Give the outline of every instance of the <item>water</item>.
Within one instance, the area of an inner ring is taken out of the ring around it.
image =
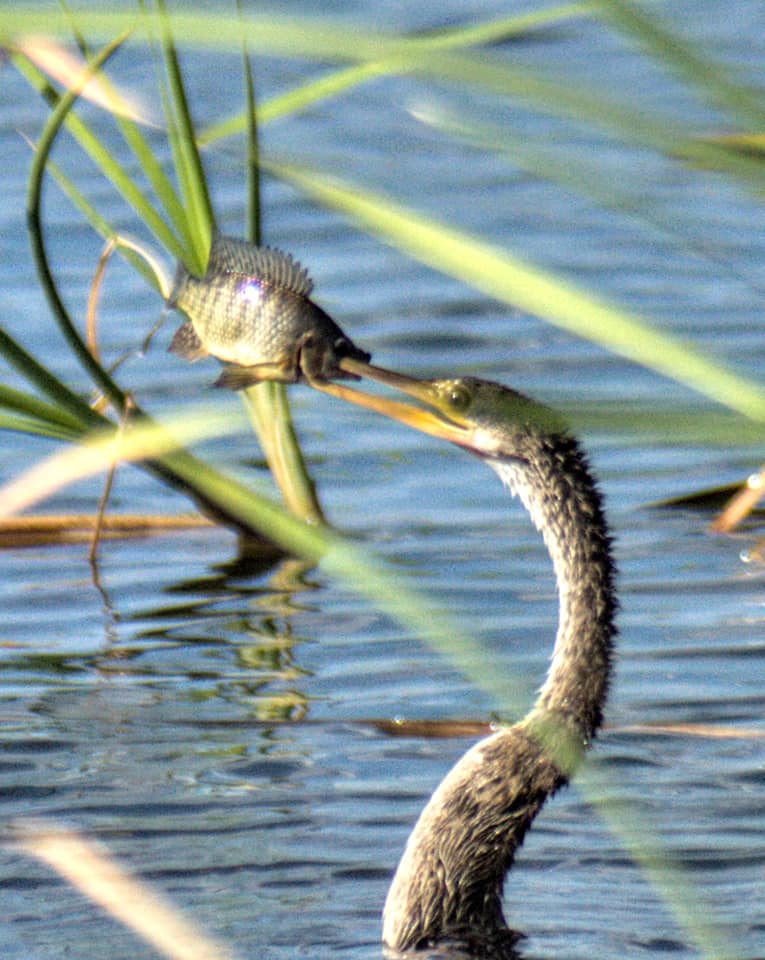
[[[96,581],[82,545],[2,553],[0,802],[4,821],[28,815],[62,818],[101,838],[122,859],[247,957],[379,957],[379,914],[391,872],[425,797],[472,740],[391,734],[376,721],[393,718],[485,720],[494,713],[518,716],[526,704],[496,703],[440,656],[320,569],[238,563],[235,537],[216,529],[102,546]],[[763,571],[740,558],[756,542],[753,533],[716,538],[706,533],[708,514],[650,509],[660,498],[742,477],[757,464],[760,450],[671,444],[591,431],[584,438],[602,483],[617,541],[622,606],[618,670],[594,764],[607,778],[604,794],[624,801],[641,847],[658,842],[684,873],[681,901],[699,906],[743,957],[762,957],[765,776],[762,711]],[[610,214],[420,125],[407,110],[426,103],[479,111],[485,100],[410,77],[384,79],[263,131],[267,149],[310,159],[495,241],[639,310],[757,379],[764,374],[760,345],[763,248],[760,207],[715,177],[663,163],[492,101],[484,108],[533,138],[552,138],[590,158],[607,154],[617,177],[639,184],[648,208],[660,211],[681,242],[629,217]],[[480,464],[454,450],[299,387],[291,390],[300,434],[328,516],[477,636],[498,675],[512,676],[531,697],[546,667],[557,614],[546,554],[522,512]],[[520,316],[370,240],[277,183],[266,187],[266,237],[310,265],[319,300],[377,361],[415,373],[472,373],[501,380],[560,406],[637,398],[642,402],[695,401],[686,391],[528,317]],[[689,936],[581,789],[567,789],[544,809],[507,882],[507,912],[529,958],[699,956]],[[97,953],[108,960],[153,955],[37,864],[6,849],[0,855],[3,957],[48,959]],[[23,198],[30,153],[16,131],[39,132],[42,113],[22,82],[5,66],[0,87],[0,134],[6,202],[0,211],[0,286],[5,324],[76,384],[80,374],[61,347],[35,282],[24,231]],[[599,28],[580,23],[495,54],[547,64],[549,69],[692,114],[713,129],[716,115]],[[130,361],[123,380],[158,414],[202,398],[238,412],[236,396],[209,393],[215,364],[188,365],[164,353],[174,321],[146,359]],[[677,17],[762,86],[762,5],[709,3],[702,22],[672,7]],[[108,269],[101,347],[108,356],[137,345],[161,307],[126,269]],[[73,307],[81,311],[99,249],[52,188],[45,201],[56,263]],[[238,60],[189,56],[198,118],[216,119],[240,105]],[[218,149],[207,158],[223,229],[241,232],[244,199],[237,152]],[[136,469],[122,468],[115,488],[114,511],[179,511],[188,504]],[[204,450],[266,490],[269,484],[251,437],[246,433]],[[384,14],[391,29],[462,21],[471,11],[457,3],[438,10],[402,3]],[[5,434],[0,449],[0,477],[6,479],[50,450],[47,444]],[[277,94],[318,69],[268,59],[257,64],[261,95]],[[93,511],[101,484],[87,481],[60,494],[45,510]],[[642,724],[716,725],[741,734],[726,738],[646,731]],[[152,94],[150,72],[136,50],[117,63],[125,79]],[[84,169],[78,174],[120,222],[135,230],[129,216]],[[337,12],[363,21],[364,7]]]

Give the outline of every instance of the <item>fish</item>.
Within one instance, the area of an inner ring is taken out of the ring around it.
[[[212,355],[226,365],[215,385],[239,390],[266,380],[290,383],[360,378],[340,368],[340,360],[350,358],[367,364],[372,356],[354,345],[330,316],[312,300],[313,282],[307,270],[287,252],[216,233],[213,237],[205,274],[200,279],[179,262],[167,306],[182,311],[188,319],[177,329],[169,347],[170,352],[192,362]]]

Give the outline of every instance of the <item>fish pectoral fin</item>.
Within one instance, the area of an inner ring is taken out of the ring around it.
[[[278,363],[265,363],[251,366],[226,365],[214,385],[217,387],[235,390],[245,389],[253,385],[267,381],[274,381],[289,384],[297,381],[296,371],[290,366],[286,366]]]
[[[190,321],[181,325],[174,335],[169,346],[169,351],[189,361],[195,361],[208,356],[209,354],[196,332]]]

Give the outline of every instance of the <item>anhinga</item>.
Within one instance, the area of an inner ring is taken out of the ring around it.
[[[546,799],[567,781],[600,726],[611,670],[616,603],[610,541],[600,495],[580,447],[556,413],[501,384],[470,378],[417,380],[350,359],[340,362],[345,371],[398,389],[419,401],[420,406],[369,394],[335,383],[313,382],[318,389],[393,418],[472,452],[493,468],[513,494],[518,496],[542,535],[554,568],[559,598],[559,623],[549,671],[533,708],[520,722],[495,732],[470,748],[446,775],[423,810],[409,838],[391,886],[384,909],[383,940],[389,947],[400,951],[447,942],[482,944],[492,952],[509,952],[515,935],[506,927],[501,905],[504,877],[527,830]]]

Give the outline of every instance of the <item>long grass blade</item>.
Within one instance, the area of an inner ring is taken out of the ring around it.
[[[253,427],[258,437],[271,472],[287,507],[294,515],[310,523],[323,523],[325,519],[313,482],[308,472],[296,435],[289,405],[286,388],[283,384],[265,382],[249,388],[243,392],[243,399]]]
[[[765,109],[761,98],[751,93],[747,83],[736,78],[730,68],[725,67],[706,50],[700,52],[690,41],[682,38],[663,23],[660,14],[652,7],[650,14],[644,12],[631,0],[596,0],[596,4],[605,18],[620,30],[637,39],[656,61],[673,69],[700,93],[708,96],[741,124],[758,131],[765,127]]]
[[[656,329],[637,315],[617,307],[485,241],[412,210],[392,200],[343,181],[295,165],[269,163],[269,171],[295,185],[322,204],[346,214],[361,226],[431,267],[463,281],[490,296],[546,320],[681,383],[753,419],[765,422],[765,391],[759,385],[744,378],[673,337]]]
[[[215,219],[203,166],[197,143],[195,130],[172,30],[171,21],[163,0],[158,0],[160,40],[164,58],[169,90],[169,101],[172,111],[172,121],[169,125],[173,131],[172,141],[176,170],[180,182],[184,206],[191,224],[191,238],[194,249],[196,272],[201,273],[206,265]]]
[[[138,161],[146,178],[158,200],[162,203],[178,236],[187,247],[191,248],[191,239],[186,214],[173,184],[140,129],[140,123],[151,126],[158,126],[146,113],[135,117],[135,111],[114,110],[113,115],[124,140]],[[126,95],[123,91],[115,89],[106,76],[102,74],[98,78],[108,97],[115,100],[119,103],[126,99],[129,104],[132,100],[131,95]],[[79,46],[87,55],[91,56],[89,44],[80,30],[76,16],[70,10],[69,14],[71,25]]]
[[[278,383],[261,383],[247,389],[243,394],[244,401],[274,479],[288,508],[297,516],[311,523],[324,523],[324,515],[313,483],[308,472],[294,429],[286,387]],[[243,39],[242,50],[247,129],[248,232],[250,240],[259,245],[262,241],[261,173],[258,128],[259,119],[254,78],[247,42]]]
[[[324,62],[331,61],[360,64],[387,63],[394,72],[409,73],[477,88],[508,97],[551,114],[595,125],[611,135],[698,163],[729,171],[762,193],[765,179],[760,164],[697,138],[679,136],[674,119],[653,116],[629,103],[615,101],[601,91],[551,79],[534,70],[509,63],[484,52],[471,56],[451,50],[427,48],[427,38],[404,38],[354,27],[352,44],[348,42],[348,25],[334,23],[327,19],[267,16],[249,16],[243,26],[238,17],[229,18],[180,10],[168,16],[174,41],[200,45],[208,49],[239,50],[244,34],[252,51]],[[58,35],[68,30],[66,20],[47,8],[45,16],[34,8],[0,12],[0,39],[8,40],[13,33],[44,32]],[[118,11],[90,11],[81,18],[93,36],[112,37],[126,28],[135,28],[134,18]],[[189,156],[192,169],[196,162]]]
[[[7,414],[0,411],[0,430],[40,437],[53,440],[71,441],[78,438],[82,431],[75,431],[50,422],[51,421],[20,415]]]
[[[570,3],[548,9],[513,15],[476,24],[445,29],[414,38],[426,50],[449,50],[502,42],[563,21],[592,14],[592,5],[587,3]],[[371,79],[395,72],[398,68],[396,62],[381,61],[351,66],[330,73],[262,103],[259,108],[258,121],[264,123],[301,111],[324,100],[338,96]],[[247,113],[226,119],[209,128],[200,135],[200,143],[205,145],[239,133],[246,129]]]
[[[187,213],[172,181],[165,171],[163,166],[156,153],[149,144],[138,123],[129,115],[115,113],[114,118],[123,138],[138,162],[144,175],[154,194],[166,211],[175,233],[186,246],[191,246],[191,241]]]
[[[725,931],[722,923],[715,919],[715,904],[705,900],[697,885],[692,882],[689,872],[669,854],[657,837],[654,824],[635,807],[616,795],[613,774],[594,763],[585,765],[575,782],[588,801],[598,812],[658,893],[705,960],[738,960],[740,954]]]
[[[86,371],[98,387],[107,394],[119,410],[124,406],[125,395],[109,375],[91,354],[71,319],[60,295],[50,267],[45,244],[41,216],[41,204],[46,164],[55,139],[77,99],[79,92],[79,85],[63,95],[53,111],[43,132],[30,171],[27,202],[27,219],[36,264],[47,300],[69,345]],[[81,84],[86,83],[90,73],[97,71],[104,62],[119,49],[125,38],[121,37],[106,46],[102,52],[93,60],[90,69],[82,77]]]
[[[57,164],[49,159],[46,169],[47,173],[54,178],[64,194],[83,215],[95,232],[101,235],[105,241],[116,240],[119,236],[112,224],[104,218],[86,196],[63,171]],[[160,278],[168,274],[167,264],[162,264],[161,269],[153,269],[146,257],[139,256],[127,244],[119,244],[117,249],[120,255],[136,269],[147,282],[165,296]],[[159,255],[155,253],[155,259],[159,259]]]
[[[73,113],[67,111],[66,126],[68,131],[107,179],[111,182],[121,197],[135,212],[162,245],[178,259],[183,259],[186,254],[184,247],[173,231],[157,212],[140,187],[87,124]],[[51,89],[43,72],[21,55],[12,54],[12,61],[20,73],[46,100],[55,109],[62,98]]]
[[[0,408],[18,413],[58,430],[66,432],[73,437],[79,436],[83,429],[82,419],[73,415],[64,408],[44,401],[37,397],[4,384],[0,384]]]
[[[260,119],[258,111],[254,76],[247,43],[243,39],[242,48],[243,72],[245,87],[245,116],[247,136],[246,159],[247,187],[248,206],[247,211],[247,231],[250,240],[257,245],[261,245],[263,232],[262,223],[261,173],[260,166],[259,127]],[[241,0],[237,0],[237,7],[240,17],[243,16]]]
[[[73,53],[64,45],[46,37],[37,36],[24,38],[18,41],[16,49],[46,74],[66,89],[77,83],[82,72],[88,68],[85,60]],[[82,88],[80,94],[81,98],[96,104],[113,116],[130,118],[137,123],[149,123],[148,112],[136,96],[116,90],[108,81],[104,74],[92,76]],[[78,37],[79,45],[86,47],[82,38]]]
[[[84,400],[72,391],[49,370],[40,363],[0,326],[0,355],[30,383],[36,387],[58,407],[72,418],[72,422],[80,423],[83,430],[104,424],[104,419],[96,411],[92,410]]]
[[[713,249],[709,244],[707,222],[687,209],[681,220],[675,213],[669,214],[649,199],[651,186],[636,176],[627,185],[622,174],[601,164],[585,161],[571,153],[559,154],[549,143],[539,144],[528,138],[520,141],[511,129],[475,120],[431,102],[412,108],[412,114],[424,124],[448,136],[458,138],[479,149],[491,151],[505,157],[517,168],[536,178],[550,181],[621,215],[658,237],[686,250],[701,261],[720,264],[731,274],[751,283],[744,270],[729,257]]]
[[[190,246],[191,240],[186,210],[172,182],[164,170],[161,163],[136,124],[118,118],[118,123],[124,138],[138,161],[155,194],[164,207],[173,226],[174,234],[181,238],[184,246]]]

